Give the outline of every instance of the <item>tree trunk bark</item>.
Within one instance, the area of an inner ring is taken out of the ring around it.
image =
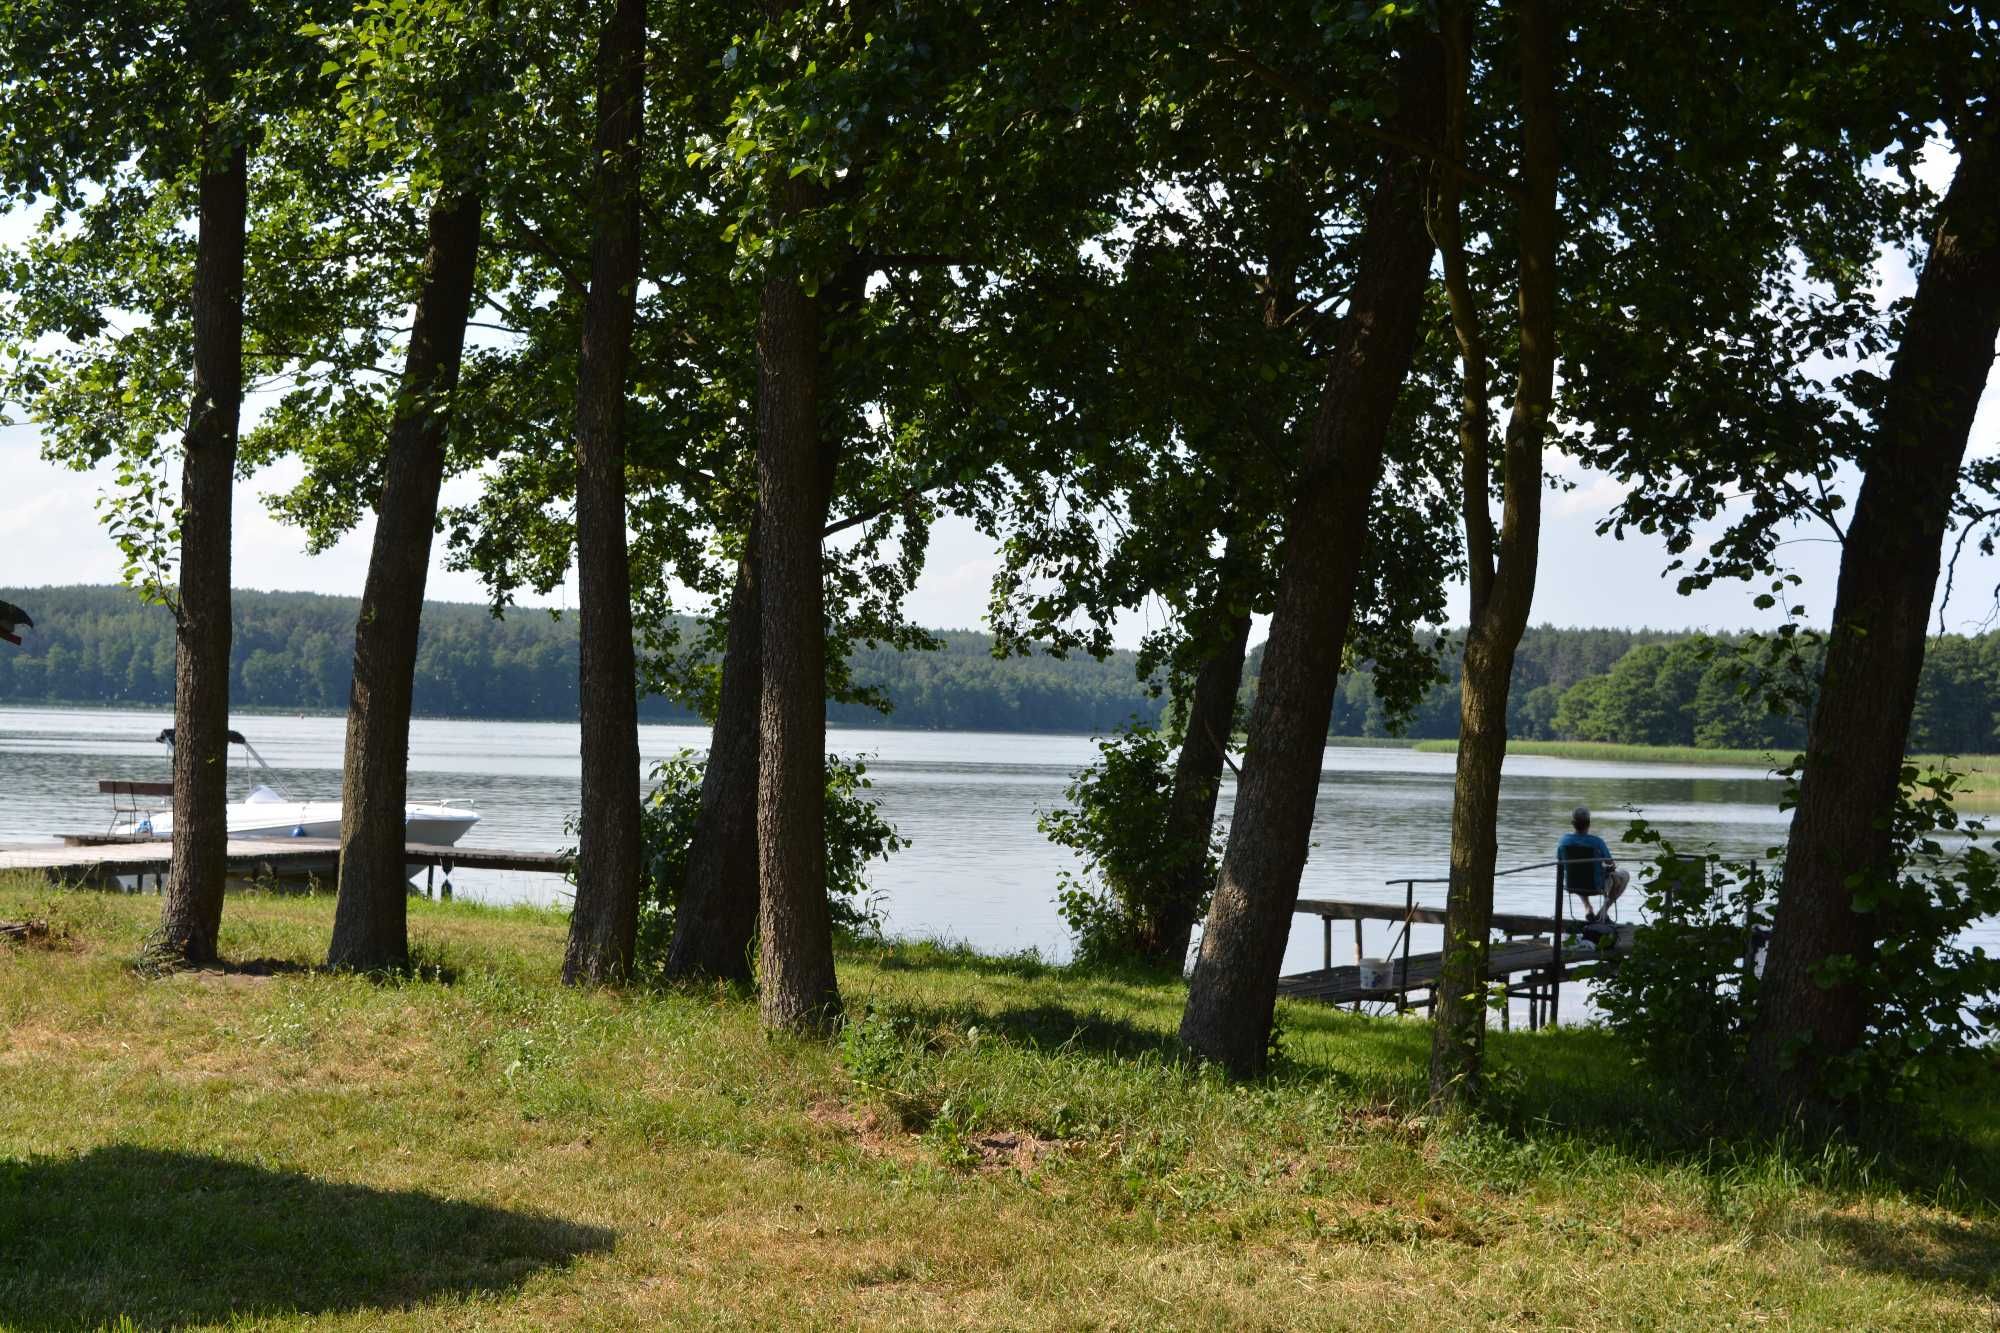
[[[1892,851],[1885,821],[1896,799],[1940,561],[1940,550],[1972,422],[1992,365],[2000,312],[2000,114],[1989,108],[1959,146],[1959,160],[1896,355],[1844,546],[1822,681],[1808,731],[1806,756],[1748,1059],[1748,1072],[1765,1105],[1782,1115],[1827,1113],[1833,1109],[1824,1080],[1829,1063],[1859,1046],[1869,1017],[1865,988],[1853,980],[1828,984],[1819,978],[1830,959],[1854,958],[1865,970],[1878,942],[1874,919],[1853,909],[1850,876],[1886,874]]]
[[[766,1025],[783,1030],[825,1031],[837,1020],[840,1004],[832,954],[830,909],[826,898],[824,829],[825,631],[822,538],[827,503],[820,432],[822,307],[794,275],[778,274],[765,281],[759,331],[758,471],[762,664],[757,832],[759,848],[761,1009]],[[795,214],[810,206],[811,187],[795,179],[781,185],[784,212]]]
[[[678,907],[665,975],[672,980],[705,978],[744,983],[751,982],[750,950],[759,912],[757,808],[761,693],[761,607],[758,589],[758,537],[754,524],[739,563],[730,603],[720,691],[702,783],[701,804],[689,851],[687,876]]]
[[[1523,0],[1519,8],[1522,85],[1522,197],[1519,218],[1519,371],[1504,447],[1502,516],[1496,562],[1489,506],[1485,351],[1466,276],[1455,181],[1444,189],[1450,217],[1440,214],[1439,241],[1465,371],[1462,427],[1467,547],[1473,566],[1471,615],[1462,670],[1460,740],[1457,756],[1444,956],[1435,994],[1430,1073],[1431,1103],[1442,1113],[1466,1109],[1476,1101],[1482,1085],[1486,974],[1493,902],[1498,800],[1508,739],[1507,716],[1514,658],[1530,614],[1537,573],[1543,447],[1553,396],[1558,129],[1555,103],[1556,43],[1546,0]],[[1471,53],[1471,14],[1462,8],[1450,14],[1444,31],[1450,66],[1452,152],[1462,151],[1463,97]]]
[[[214,126],[203,128],[197,248],[191,307],[193,330],[193,393],[183,450],[180,578],[176,618],[175,727],[172,760],[174,823],[171,858],[156,949],[162,956],[197,965],[215,963],[226,872],[227,737],[231,660],[231,544],[233,485],[241,409],[245,230],[247,217],[247,154],[241,142],[218,150]]]
[[[1366,539],[1368,512],[1394,410],[1414,349],[1433,246],[1424,226],[1424,164],[1399,156],[1386,161],[1370,202],[1349,311],[1341,324],[1319,410],[1304,452],[1297,494],[1287,516],[1279,586],[1223,868],[1204,936],[1179,1034],[1188,1047],[1240,1077],[1264,1068],[1280,967],[1308,847],[1328,724]],[[1436,39],[1421,34],[1402,55],[1396,128],[1425,142],[1438,141],[1442,77]]]
[[[335,915],[328,966],[370,971],[407,965],[407,873],[405,855],[408,738],[415,657],[438,498],[442,480],[451,395],[456,386],[473,293],[481,229],[481,200],[476,190],[442,195],[429,214],[427,253],[400,390],[389,432],[386,466],[369,565],[357,624],[343,775],[342,839]]]
[[[1212,632],[1215,636],[1197,674],[1186,717],[1186,728],[1177,758],[1165,832],[1170,846],[1185,849],[1179,865],[1169,873],[1169,893],[1145,950],[1148,960],[1180,970],[1186,965],[1189,945],[1200,904],[1211,888],[1208,854],[1228,742],[1233,731],[1251,621],[1248,613],[1232,615],[1226,608],[1227,588]]]
[[[570,984],[619,982],[630,976],[635,948],[641,867],[641,806],[629,561],[626,532],[625,411],[641,246],[639,202],[647,0],[618,0],[600,40],[596,140],[598,217],[590,281],[581,324],[576,415],[582,789],[576,893],[562,978]]]

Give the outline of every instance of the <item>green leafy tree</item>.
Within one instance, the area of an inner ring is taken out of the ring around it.
[[[617,0],[601,29],[594,149],[599,159],[590,285],[585,298],[576,368],[577,519],[582,623],[580,671],[583,785],[575,904],[563,977],[570,982],[622,980],[631,973],[639,907],[640,843],[636,688],[627,530],[625,421],[630,356],[642,249],[640,202],[647,15],[645,0]]]
[[[44,452],[81,470],[115,458],[119,488],[103,504],[106,526],[125,555],[127,581],[172,609],[175,625],[175,839],[155,952],[172,961],[213,962],[222,908],[226,739],[229,705],[231,504],[245,375],[245,246],[252,201],[249,160],[273,116],[281,116],[317,91],[293,28],[311,12],[307,6],[250,7],[234,3],[108,6],[24,2],[0,7],[0,200],[41,205],[37,229],[11,268],[15,292],[5,314],[17,355],[1,397],[23,401],[44,431]],[[170,459],[180,462],[178,499],[164,476]],[[111,310],[137,315],[137,328],[120,328]]]
[[[1987,202],[1995,195],[1994,17],[1982,4],[1853,6],[1841,2],[1787,7],[1776,24],[1760,22],[1732,61],[1761,114],[1743,117],[1729,160],[1750,166],[1712,173],[1704,188],[1739,202],[1767,189],[1786,202],[1767,225],[1741,218],[1721,244],[1676,246],[1671,281],[1677,290],[1718,264],[1735,264],[1743,298],[1713,307],[1736,312],[1700,342],[1712,354],[1695,359],[1668,313],[1686,303],[1640,263],[1605,270],[1641,339],[1605,321],[1588,330],[1575,384],[1598,408],[1592,448],[1632,489],[1611,522],[1665,532],[1676,554],[1693,548],[1697,526],[1728,515],[1724,532],[1686,569],[1684,587],[1770,573],[1786,530],[1801,514],[1820,517],[1842,536],[1842,568],[1812,721],[1771,959],[1749,1056],[1750,1076],[1775,1112],[1830,1109],[1824,1073],[1860,1042],[1866,1019],[1862,988],[1839,971],[1841,958],[1865,967],[1881,944],[1880,917],[1854,909],[1849,884],[1889,864],[1889,828],[1947,524],[1962,512],[1957,498],[1967,432],[1989,373],[2000,304],[2000,254]],[[1923,267],[1914,293],[1885,312],[1876,309],[1871,279],[1878,245],[1918,250]],[[1915,165],[1940,131],[1957,156],[1951,187],[1938,199],[1916,179]],[[1756,259],[1765,232],[1797,220],[1793,244]],[[1702,40],[1732,32],[1733,17],[1681,27]],[[1861,473],[1850,514],[1837,481],[1848,465]],[[1747,152],[1759,137],[1789,145],[1783,155]],[[1797,634],[1790,625],[1770,642],[1780,652]],[[1828,377],[1829,355],[1857,368]],[[1763,601],[1790,593],[1782,581]]]
[[[1061,252],[1077,245],[1065,135],[1075,116],[1071,59],[1091,52],[1088,16],[1058,9],[852,11],[811,4],[778,8],[724,57],[736,95],[727,136],[714,149],[734,198],[726,216],[744,275],[759,284],[756,509],[752,527],[760,638],[758,823],[761,1001],[767,1023],[784,1028],[821,1029],[839,1011],[826,916],[819,788],[825,694],[842,669],[826,650],[827,606],[839,599],[891,608],[857,584],[853,565],[837,566],[830,581],[822,553],[838,494],[857,501],[852,521],[873,530],[875,515],[895,515],[943,469],[923,436],[908,434],[885,368],[937,362],[936,302],[953,286],[952,268],[997,268],[1039,251]],[[850,445],[864,437],[891,457],[915,447],[923,464],[900,498],[870,494],[877,469]],[[893,588],[906,587],[921,557],[921,537],[902,559]],[[889,406],[871,431],[847,428],[872,402]]]
[[[408,961],[403,840],[409,719],[422,599],[468,322],[477,306],[478,272],[489,180],[500,154],[496,128],[521,115],[526,64],[512,39],[536,14],[513,10],[505,23],[487,14],[469,16],[442,1],[359,12],[350,22],[317,30],[341,73],[340,142],[350,154],[386,154],[424,216],[423,260],[403,369],[386,407],[370,564],[357,627],[343,776],[342,845],[329,966],[369,970],[400,967]]]
[[[1462,176],[1448,166],[1438,168],[1429,223],[1439,246],[1446,296],[1460,350],[1462,481],[1471,613],[1461,673],[1461,725],[1455,778],[1444,957],[1436,991],[1429,1086],[1433,1106],[1458,1110],[1476,1101],[1482,1080],[1486,966],[1492,907],[1499,787],[1506,748],[1514,653],[1527,626],[1538,567],[1542,454],[1553,414],[1558,253],[1565,227],[1558,214],[1558,177],[1562,166],[1558,103],[1567,72],[1556,19],[1542,0],[1528,0],[1516,8],[1512,51],[1521,142],[1516,173],[1517,378],[1498,469],[1502,512],[1496,529],[1491,508],[1492,472],[1486,319],[1471,275],[1461,207]],[[1453,162],[1461,159],[1468,141],[1468,105],[1475,99],[1469,70],[1479,61],[1477,6],[1454,4],[1440,10],[1447,71],[1443,147]]]
[[[1424,225],[1424,162],[1399,147],[1385,147],[1367,201],[1353,258],[1353,284],[1327,360],[1319,410],[1299,427],[1298,480],[1281,532],[1270,638],[1265,645],[1249,727],[1245,777],[1238,789],[1230,836],[1179,1033],[1189,1048],[1240,1076],[1258,1071],[1266,1058],[1284,936],[1308,847],[1321,756],[1369,541],[1368,511],[1391,436],[1404,380],[1414,356],[1432,245]],[[1335,100],[1313,78],[1328,71],[1365,90],[1362,124],[1392,145],[1438,143],[1446,76],[1439,44],[1419,20],[1403,19],[1390,32],[1364,27],[1330,52],[1315,52],[1317,70],[1303,78],[1302,119]],[[1256,48],[1246,52],[1232,43],[1225,52],[1238,68],[1289,90],[1295,77]]]

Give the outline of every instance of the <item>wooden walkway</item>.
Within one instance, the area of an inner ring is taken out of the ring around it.
[[[147,876],[162,879],[170,866],[171,840],[162,838],[78,834],[65,836],[63,844],[0,844],[0,870],[38,873],[62,883],[103,886],[125,877],[143,883]],[[308,838],[229,839],[226,865],[230,874],[247,878],[299,876],[318,870],[330,876],[338,861],[339,840]],[[406,863],[425,867],[427,887],[436,871],[444,875],[444,892],[449,897],[451,873],[463,869],[492,869],[561,874],[569,868],[570,859],[562,854],[497,848],[410,843],[405,846]]]
[[[1430,1008],[1442,966],[1442,952],[1410,954],[1406,924],[1444,925],[1444,911],[1415,905],[1301,898],[1295,910],[1300,914],[1320,916],[1325,926],[1325,965],[1320,969],[1279,978],[1279,996],[1336,1005],[1391,1004],[1398,1010]],[[1485,979],[1505,984],[1508,996],[1528,999],[1531,1028],[1556,1019],[1562,980],[1584,976],[1632,951],[1635,926],[1619,924],[1599,941],[1576,937],[1580,923],[1544,916],[1494,912],[1491,925],[1508,936],[1490,944]],[[1364,988],[1360,978],[1361,924],[1369,919],[1405,925],[1398,955],[1386,960],[1389,984]],[[1337,919],[1354,922],[1357,964],[1335,967],[1332,961],[1332,926]]]
[[[1441,952],[1410,955],[1406,965],[1401,957],[1388,961],[1393,985],[1371,989],[1360,985],[1359,966],[1351,965],[1325,968],[1280,978],[1280,995],[1335,1004],[1346,1004],[1372,1000],[1394,1000],[1398,994],[1433,988],[1443,965]],[[1557,960],[1550,939],[1544,937],[1494,942],[1490,948],[1486,974],[1489,981],[1509,980],[1514,976],[1551,970]],[[1593,942],[1578,940],[1566,942],[1560,958],[1566,970],[1579,965],[1594,965],[1609,957],[1620,957],[1631,950],[1633,926],[1623,924],[1602,950]]]

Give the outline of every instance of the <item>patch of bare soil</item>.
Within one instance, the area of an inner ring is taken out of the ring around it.
[[[855,1108],[840,1100],[824,1099],[809,1105],[806,1115],[811,1123],[853,1140],[869,1155],[908,1162],[924,1157],[918,1137],[902,1127],[883,1119],[874,1108]],[[1061,1141],[1044,1139],[1027,1132],[991,1131],[969,1136],[963,1143],[978,1159],[967,1164],[981,1171],[1015,1170],[1025,1176],[1064,1147]]]
[[[823,1099],[810,1104],[806,1117],[812,1123],[842,1136],[854,1139],[863,1150],[874,1156],[910,1161],[920,1156],[911,1136],[884,1122],[873,1108],[856,1109],[839,1100]]]
[[[977,1135],[969,1140],[969,1147],[979,1153],[979,1170],[1003,1170],[1011,1168],[1023,1174],[1030,1174],[1039,1163],[1060,1149],[1060,1143],[1023,1132],[1000,1131]]]
[[[53,927],[45,920],[31,919],[20,921],[0,921],[0,941],[25,947],[55,950],[73,948],[75,942],[67,927]]]
[[[267,984],[278,976],[304,973],[312,970],[309,966],[294,961],[265,958],[234,962],[224,962],[214,966],[197,968],[177,968],[169,974],[169,979],[196,984],[234,988],[248,988]]]

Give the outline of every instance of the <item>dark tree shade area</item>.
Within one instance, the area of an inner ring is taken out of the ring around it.
[[[979,633],[948,632],[936,654],[860,648],[852,656],[855,683],[877,688],[896,704],[890,718],[865,705],[829,704],[829,721],[836,725],[1078,732],[1109,730],[1133,715],[1155,722],[1166,706],[1139,683],[1132,654],[1120,652],[1101,662],[1086,656],[991,658],[989,637]],[[31,607],[37,623],[24,647],[0,657],[0,702],[170,707],[173,695],[173,624],[164,607],[143,605],[130,590],[111,586],[0,590],[0,597]],[[571,720],[577,713],[578,638],[575,620],[523,609],[497,620],[480,604],[426,603],[416,666],[413,710],[422,715]],[[240,708],[337,712],[346,706],[356,608],[354,599],[309,594],[236,592],[231,703]],[[639,706],[643,721],[692,721],[695,713],[669,699],[651,696]]]

